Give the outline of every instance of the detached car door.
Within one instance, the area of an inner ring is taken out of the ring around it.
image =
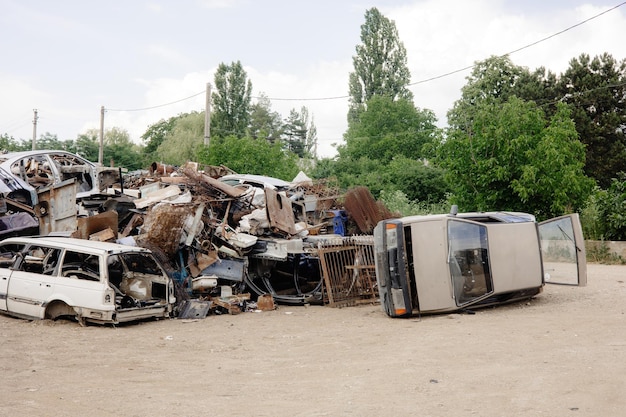
[[[578,214],[571,214],[541,222],[538,227],[539,231],[545,282],[557,284],[585,286],[587,282],[586,254],[581,224]]]

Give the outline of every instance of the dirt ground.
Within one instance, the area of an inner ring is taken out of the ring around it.
[[[626,405],[626,266],[588,265],[588,287],[547,286],[541,295],[527,302],[480,310],[473,314],[452,314],[409,319],[391,319],[384,315],[378,304],[346,308],[281,306],[275,311],[234,315],[213,315],[198,321],[164,320],[115,327],[83,326],[67,321],[26,321],[0,315],[0,416],[9,416],[345,416],[595,416],[625,416]]]

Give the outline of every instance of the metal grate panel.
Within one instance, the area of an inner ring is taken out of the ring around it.
[[[373,236],[352,236],[350,237],[329,239],[319,243],[318,251],[325,287],[325,297],[330,307],[340,307],[365,303],[378,302],[378,294],[376,286],[374,259],[374,243]]]

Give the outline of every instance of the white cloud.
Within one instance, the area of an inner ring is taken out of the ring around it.
[[[145,54],[156,58],[166,63],[170,63],[180,65],[185,65],[189,66],[193,62],[183,54],[179,52],[176,48],[160,44],[149,44],[145,49]]]
[[[211,9],[232,8],[241,3],[241,0],[198,0],[198,4],[205,8]]]
[[[183,8],[166,1],[152,1],[140,7],[128,6],[123,28],[134,32],[106,32],[119,15],[105,15],[109,8],[100,8],[96,19],[90,20],[94,13],[87,7],[63,11],[47,2],[16,4],[0,17],[0,36],[13,41],[3,57],[5,63],[0,71],[0,132],[27,139],[32,135],[32,108],[40,110],[39,133],[50,132],[62,139],[74,138],[87,129],[99,127],[100,105],[106,105],[105,126],[127,129],[136,142],[150,124],[190,111],[203,111],[205,106],[204,90],[207,82],[213,82],[214,70],[220,62],[241,61],[253,85],[253,96],[262,92],[272,99],[272,108],[286,118],[292,108],[309,107],[318,130],[320,156],[333,156],[332,143],[341,142],[346,128],[348,81],[355,45],[346,44],[348,36],[357,42],[366,7],[358,14],[351,8],[335,6],[343,12],[344,27],[335,26],[335,32],[324,30],[322,22],[319,31],[284,33],[279,25],[272,25],[273,41],[269,42],[234,18],[247,13],[248,24],[265,20],[263,13],[273,13],[274,22],[293,22],[304,18],[298,8],[276,0],[270,9],[245,0],[204,0],[192,3],[203,8]],[[405,2],[379,1],[379,11],[396,22],[401,40],[405,44],[413,83],[469,66],[492,55],[504,54],[554,34],[611,8],[596,2],[509,2],[502,0],[455,1],[451,0],[414,0]],[[543,66],[556,73],[564,71],[571,59],[585,52],[593,56],[607,51],[618,60],[625,59],[626,20],[621,9],[617,9],[566,32],[511,55],[512,62],[532,69]],[[443,126],[446,122],[446,113],[460,96],[460,91],[470,70],[411,86],[417,106],[434,110]],[[50,24],[29,26],[28,30],[11,23],[31,14]],[[101,35],[103,49],[84,50],[86,33]],[[198,20],[191,23],[198,16],[215,22],[196,31]],[[215,20],[223,8],[228,8],[224,21]],[[314,53],[289,55],[290,51],[305,52],[310,48]],[[308,5],[311,9],[330,6],[321,0],[319,6]]]
[[[389,10],[388,17],[396,22],[400,37],[405,45],[413,82],[419,82],[470,66],[493,55],[502,55],[539,41],[577,24],[608,9],[607,7],[585,5],[574,8],[564,8],[556,14],[511,14],[504,8],[505,4],[491,1],[453,2],[431,0]],[[570,60],[582,53],[588,53],[593,56],[608,51],[617,59],[623,59],[624,50],[621,44],[626,34],[626,22],[618,10],[605,15],[510,55],[512,63],[533,69],[543,66],[558,74],[567,69]],[[468,70],[412,86],[417,106],[434,110],[438,116],[440,126],[446,123],[446,113],[460,96],[460,90],[472,70]]]

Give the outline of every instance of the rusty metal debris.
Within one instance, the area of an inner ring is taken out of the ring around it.
[[[392,217],[392,214],[383,206],[375,200],[368,188],[364,187],[357,187],[346,192],[345,201],[345,207],[351,214],[361,233],[371,234],[379,221]]]
[[[343,306],[366,302],[377,302],[372,236],[353,236],[352,232],[369,234],[378,220],[390,214],[375,201],[367,189],[359,188],[341,196],[338,186],[330,180],[313,180],[301,173],[290,183],[257,175],[240,176],[224,166],[201,167],[195,162],[178,168],[153,162],[149,170],[125,174],[119,184],[109,184],[111,176],[98,179],[109,185],[101,193],[79,196],[76,178],[79,173],[83,182],[86,174],[83,166],[68,163],[61,168],[71,177],[60,184],[48,183],[37,188],[36,205],[13,198],[20,193],[5,193],[0,205],[0,225],[4,225],[3,235],[33,234],[33,220],[40,234],[67,234],[84,239],[116,241],[120,243],[145,247],[153,251],[176,284],[179,318],[202,318],[213,312],[233,314],[249,310],[273,310],[276,304],[326,303],[332,306]],[[22,173],[29,173],[35,168],[18,166]]]

